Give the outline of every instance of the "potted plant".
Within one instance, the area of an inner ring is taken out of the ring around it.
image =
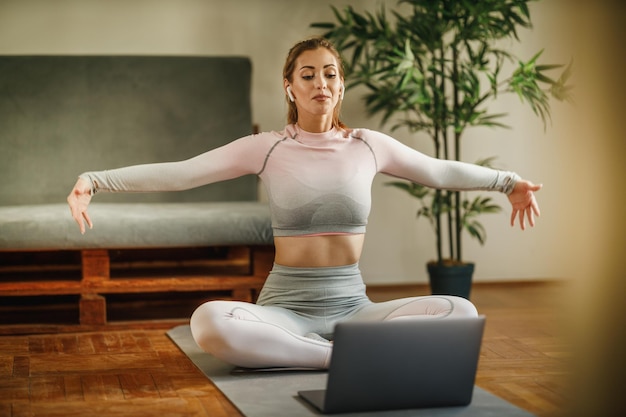
[[[518,28],[532,28],[528,6],[529,0],[399,0],[390,17],[384,5],[375,13],[368,12],[360,13],[350,6],[340,10],[332,6],[336,22],[312,23],[313,27],[325,29],[323,36],[333,41],[344,57],[347,89],[360,85],[366,87],[365,104],[370,115],[382,114],[382,125],[392,123],[391,130],[404,127],[413,132],[426,131],[434,144],[434,156],[445,159],[461,160],[460,145],[467,128],[477,126],[506,127],[501,120],[507,114],[490,112],[486,105],[503,93],[514,93],[541,118],[545,126],[550,117],[550,98],[570,100],[571,86],[567,85],[572,64],[567,65],[556,80],[546,74],[564,65],[539,65],[541,50],[525,62],[501,47],[502,39],[518,40]],[[417,184],[397,181],[388,184],[403,190],[419,200],[420,206],[417,215],[429,220],[435,232],[437,258],[428,265],[432,293],[458,295],[469,298],[473,265],[462,258],[462,236],[463,230],[483,244],[486,237],[485,229],[477,219],[480,214],[499,212],[500,207],[489,198],[479,196],[470,200],[460,192],[428,189]],[[514,67],[511,73],[503,76],[502,72],[509,61]],[[489,158],[478,162],[488,166],[494,159]]]

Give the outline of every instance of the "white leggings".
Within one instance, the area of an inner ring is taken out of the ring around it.
[[[340,321],[382,321],[404,319],[416,319],[477,316],[476,307],[466,299],[452,296],[434,296],[412,297],[377,303],[371,302],[365,294],[365,288],[357,264],[347,266],[323,268],[296,268],[274,265],[256,304],[234,301],[212,301],[202,304],[193,314],[190,321],[192,334],[196,342],[202,349],[220,359],[235,365],[248,368],[285,367],[328,368],[332,347],[331,339],[335,324]]]

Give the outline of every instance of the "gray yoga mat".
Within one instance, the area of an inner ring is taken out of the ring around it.
[[[202,351],[194,342],[188,325],[181,325],[166,332],[174,342],[192,361],[246,417],[306,417],[323,415],[299,398],[297,394],[298,390],[318,389],[325,388],[327,373],[320,371],[299,371],[295,370],[281,371],[238,372],[236,368]],[[475,386],[472,403],[466,407],[437,408],[338,414],[343,417],[491,417],[529,417],[533,415]]]

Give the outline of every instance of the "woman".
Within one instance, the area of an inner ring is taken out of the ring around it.
[[[100,191],[173,191],[191,188],[248,174],[256,174],[261,178],[269,196],[276,253],[274,266],[256,304],[233,301],[211,301],[199,306],[190,319],[193,338],[204,350],[223,360],[242,367],[328,367],[332,345],[330,341],[335,323],[344,320],[384,320],[476,316],[476,308],[466,299],[449,296],[414,297],[378,303],[368,300],[358,266],[371,202],[370,190],[375,173],[381,172],[432,187],[462,190],[497,190],[507,194],[512,205],[511,225],[517,216],[524,230],[526,217],[532,226],[539,211],[533,193],[541,187],[521,179],[516,174],[458,162],[438,160],[422,154],[381,133],[364,129],[348,130],[338,117],[344,93],[344,75],[339,54],[328,41],[316,37],[296,44],[289,52],[283,72],[285,94],[289,105],[288,124],[283,130],[247,136],[185,161],[135,166],[108,171],[83,173],[67,199],[73,216],[84,234],[85,222],[92,227],[87,208],[93,194]]]

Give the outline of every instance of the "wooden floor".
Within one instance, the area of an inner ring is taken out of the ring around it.
[[[194,366],[165,335],[165,329],[154,323],[149,327],[133,327],[113,328],[107,331],[84,333],[44,334],[0,337],[0,417],[14,417],[129,416],[133,417],[146,416],[240,416],[237,410]],[[517,283],[513,284],[479,284],[474,286],[471,299],[488,318],[477,378],[477,385],[540,417],[560,416],[568,374],[566,365],[569,351],[560,334],[559,306],[553,302],[562,298],[562,283]],[[418,286],[397,288],[374,288],[370,290],[370,297],[377,301],[401,296],[427,294],[427,287]]]

